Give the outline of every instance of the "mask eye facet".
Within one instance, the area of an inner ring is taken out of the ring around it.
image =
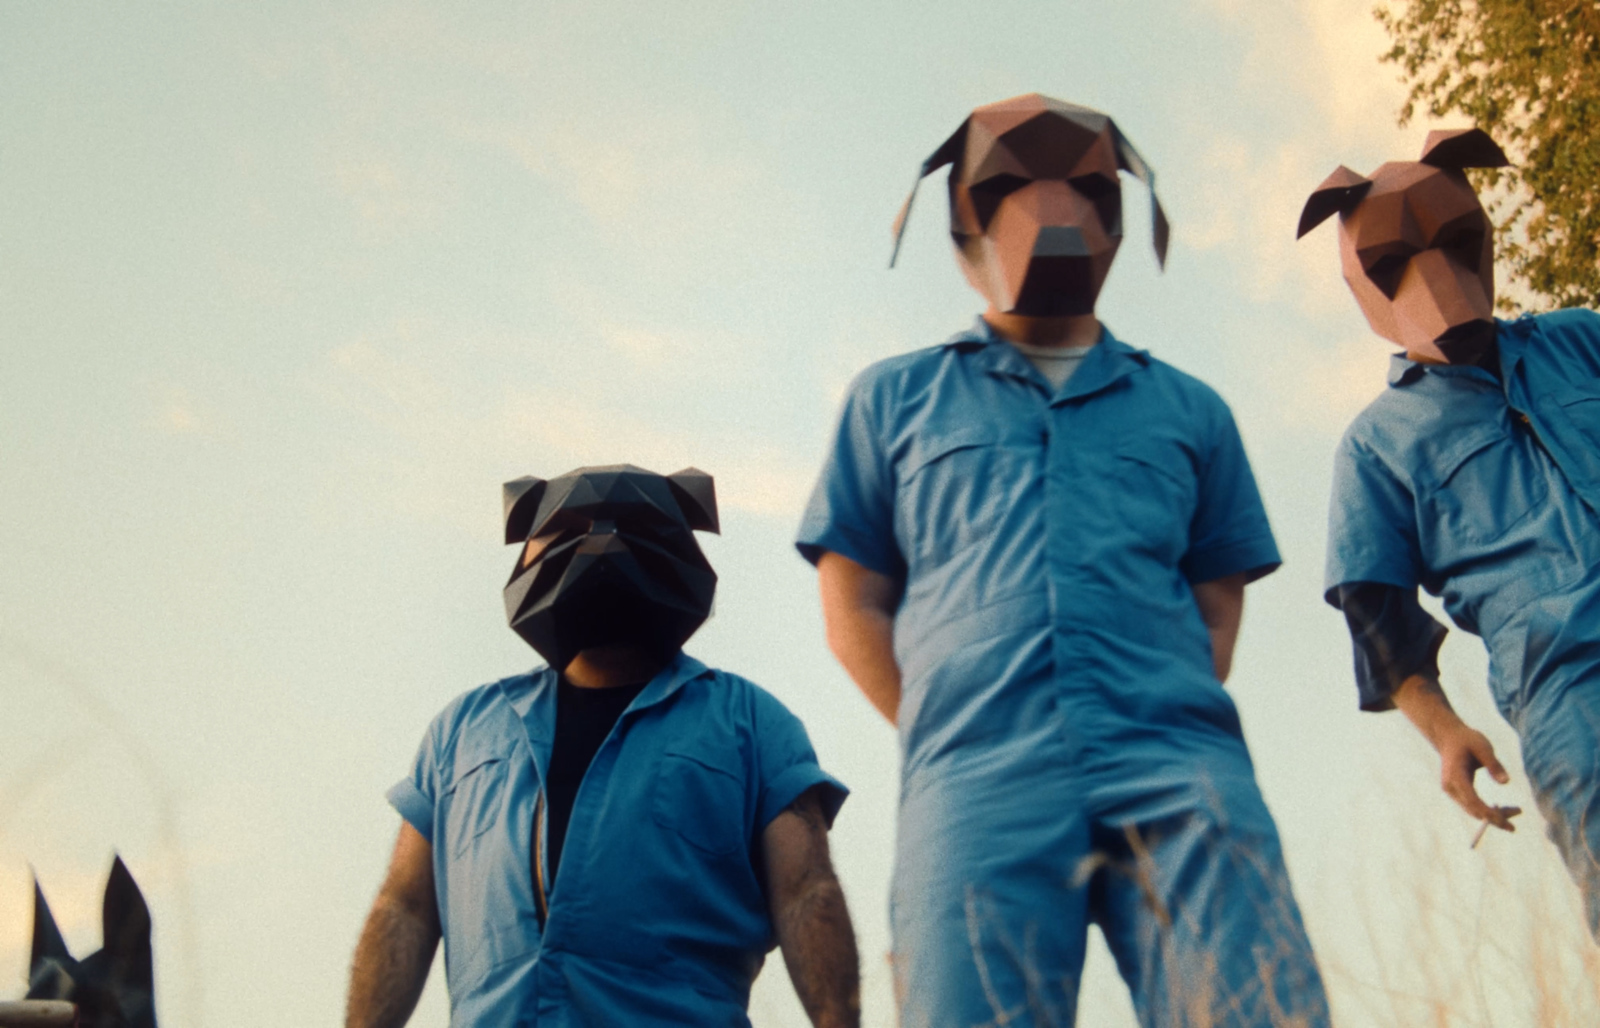
[[[1370,260],[1363,260],[1363,269],[1367,277],[1387,297],[1393,300],[1410,258],[1417,252],[1409,246],[1378,255]]]
[[[1030,180],[1022,176],[1006,173],[1002,173],[972,184],[968,188],[982,229],[986,229],[1004,197],[1028,185]]]
[[[552,519],[543,532],[527,540],[521,563],[522,568],[529,567],[553,546],[568,541],[588,532],[592,526],[589,519],[578,516],[560,516]]]
[[[1121,197],[1120,184],[1116,179],[1099,172],[1077,176],[1068,180],[1068,184],[1093,204],[1107,233],[1113,236],[1120,236],[1122,231],[1121,216]]]

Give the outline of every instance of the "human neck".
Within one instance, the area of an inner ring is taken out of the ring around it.
[[[665,667],[669,659],[656,652],[628,644],[586,648],[570,661],[564,670],[565,679],[576,687],[588,689],[608,689],[648,682]]]
[[[992,306],[983,314],[983,319],[996,333],[1009,341],[1037,347],[1087,347],[1098,343],[1102,327],[1093,313],[1053,317],[1037,317],[1001,312]]]

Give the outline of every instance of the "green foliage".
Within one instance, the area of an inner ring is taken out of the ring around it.
[[[1593,0],[1396,0],[1396,5],[1375,11],[1394,43],[1383,59],[1399,66],[1411,91],[1398,119],[1404,126],[1419,108],[1438,118],[1461,114],[1496,138],[1513,162],[1512,169],[1472,171],[1476,186],[1487,191],[1491,216],[1496,223],[1498,256],[1513,278],[1552,306],[1600,306],[1600,4]]]

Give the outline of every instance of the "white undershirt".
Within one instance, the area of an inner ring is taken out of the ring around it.
[[[1033,364],[1050,383],[1053,389],[1059,390],[1075,371],[1094,344],[1078,347],[1041,347],[1012,341],[1008,341]]]

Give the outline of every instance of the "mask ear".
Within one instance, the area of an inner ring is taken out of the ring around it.
[[[690,467],[666,476],[669,487],[687,519],[690,529],[720,534],[718,515],[712,476],[700,470]]]
[[[922,180],[938,168],[953,164],[962,158],[969,122],[965,122],[949,137],[922,163],[912,189],[901,206],[892,226],[894,241],[889,268],[895,266],[903,235],[912,205]]]
[[[505,525],[505,541],[506,545],[524,542],[529,536],[534,518],[545,490],[546,481],[532,476],[525,476],[503,484],[503,514]]]
[[[63,959],[68,961],[72,959],[39,885],[35,878],[34,919],[30,964],[30,971],[37,969],[45,959]]]
[[[104,895],[102,917],[103,949],[109,957],[109,980],[118,991],[150,993],[153,989],[153,979],[151,945],[151,920],[148,908],[140,890],[120,857],[115,857]]]
[[[1476,128],[1461,130],[1435,130],[1430,132],[1425,142],[1420,162],[1431,166],[1448,169],[1507,167],[1510,163],[1503,151],[1485,131]]]
[[[1169,242],[1170,227],[1155,188],[1155,174],[1132,144],[1112,122],[1111,126],[1119,167],[1131,173],[1143,183],[1150,193],[1152,206],[1151,217],[1153,241],[1159,265],[1163,270]]]
[[[1305,203],[1299,222],[1296,238],[1302,237],[1335,213],[1348,214],[1356,208],[1372,186],[1372,181],[1346,167],[1341,165],[1313,191]]]

